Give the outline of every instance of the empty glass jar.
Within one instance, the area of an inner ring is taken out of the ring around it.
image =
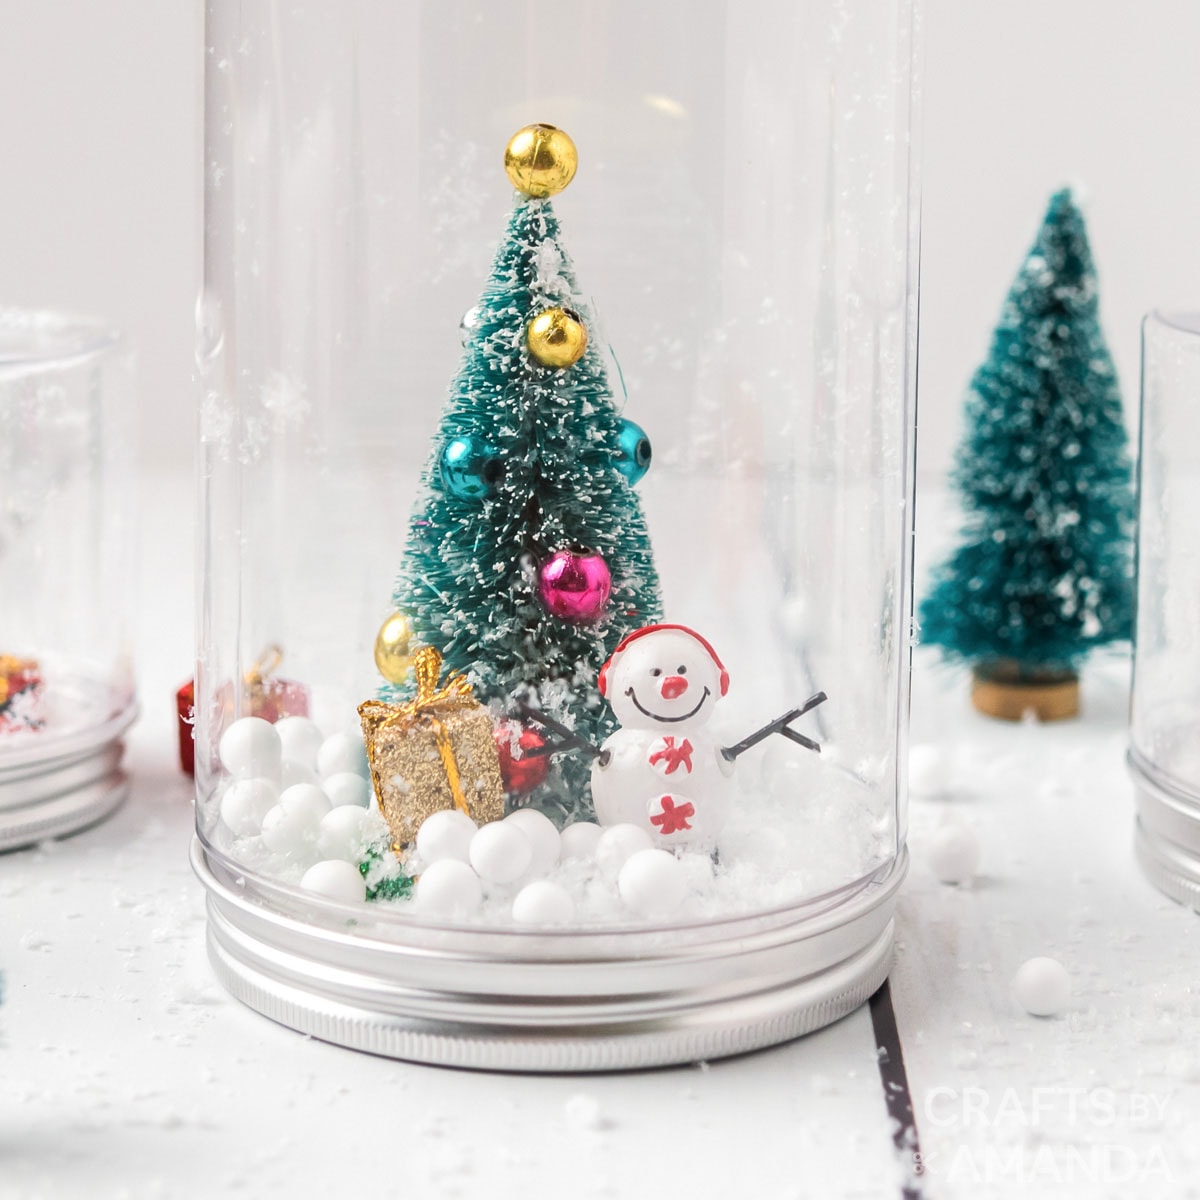
[[[917,218],[912,123],[913,18],[909,0],[679,5],[295,4],[209,0],[206,69],[206,259],[198,338],[204,531],[196,728],[197,868],[210,892],[209,953],[224,984],[264,1014],[327,1040],[421,1061],[550,1070],[639,1066],[736,1052],[802,1034],[858,1006],[887,976],[904,848]]]
[[[125,795],[125,780],[119,769],[122,736],[136,710],[130,641],[134,540],[134,374],[132,354],[120,335],[99,321],[47,313],[0,309],[0,850],[75,831],[109,813]]]
[[[1200,431],[1193,412],[1200,389],[1200,314],[1152,313],[1144,320],[1138,503],[1138,587],[1129,762],[1136,786],[1138,810],[1137,850],[1148,877],[1172,897],[1200,909],[1200,742],[1196,737],[1200,713],[1200,558],[1196,515],[1200,494]]]

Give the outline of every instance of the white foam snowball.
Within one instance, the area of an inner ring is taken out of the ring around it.
[[[645,849],[634,853],[621,867],[618,877],[618,891],[621,898],[634,912],[643,917],[656,917],[669,916],[679,909],[687,895],[687,875],[682,865],[669,851],[658,849]]]
[[[525,886],[514,899],[512,907],[512,917],[516,923],[526,925],[559,925],[569,923],[574,915],[574,903],[571,896],[563,886],[548,880],[538,880]]]
[[[529,838],[518,828],[502,820],[485,825],[474,834],[469,847],[470,863],[481,879],[498,884],[511,883],[527,873],[533,860],[533,849]]]
[[[325,737],[316,724],[307,717],[297,716],[290,716],[282,718],[274,724],[281,741],[283,762],[302,766],[315,773],[317,762],[317,755]]]
[[[628,859],[634,854],[653,847],[653,840],[647,831],[636,825],[625,823],[611,826],[604,829],[596,844],[595,856],[602,873],[609,878],[615,878]]]
[[[368,845],[386,828],[379,814],[354,805],[346,805],[333,808],[321,818],[317,834],[317,849],[324,859],[339,859],[357,864],[365,853]]]
[[[220,811],[222,820],[237,836],[253,836],[260,832],[264,817],[278,803],[279,793],[274,780],[260,778],[234,780],[221,796]]]
[[[584,1093],[572,1095],[566,1102],[564,1108],[567,1126],[574,1131],[585,1131],[594,1132],[604,1130],[609,1124],[602,1114],[599,1103],[594,1097]]]
[[[908,777],[909,789],[914,795],[926,797],[938,797],[946,794],[949,789],[950,779],[949,765],[945,754],[940,747],[928,744],[914,744],[908,750]]]
[[[590,860],[595,856],[597,846],[603,833],[603,828],[597,824],[589,822],[576,822],[564,828],[560,836],[560,856],[563,861],[571,859]]]
[[[331,899],[349,903],[366,901],[366,884],[357,866],[343,860],[325,860],[317,863],[306,871],[300,882],[301,888]]]
[[[1047,957],[1035,957],[1023,963],[1014,976],[1013,989],[1017,1001],[1031,1014],[1037,1016],[1052,1016],[1062,1013],[1069,1005],[1071,990],[1071,978],[1065,967],[1055,959]]]
[[[369,770],[366,749],[359,734],[336,733],[326,738],[320,747],[317,756],[317,769],[322,780],[343,772],[358,774],[365,778],[369,777]]]
[[[941,883],[959,885],[970,883],[976,875],[981,855],[979,841],[971,829],[959,822],[947,822],[933,834],[928,846],[928,859],[936,877]]]
[[[295,857],[306,856],[313,857],[319,828],[319,817],[310,812],[300,811],[289,812],[281,803],[272,808],[263,818],[261,833],[264,844],[274,852]]]
[[[310,818],[314,825],[331,809],[330,802],[320,787],[312,784],[298,784],[284,790],[279,797],[279,806],[289,813]]]
[[[282,746],[278,733],[270,723],[260,718],[246,717],[234,721],[222,734],[218,748],[220,760],[227,771],[240,778],[275,778],[280,772]]]
[[[280,773],[280,786],[284,789],[300,784],[307,784],[316,785],[320,782],[316,772],[306,765],[285,759],[281,764]]]
[[[519,809],[503,819],[505,823],[518,829],[528,838],[532,852],[532,857],[528,872],[532,877],[540,877],[549,873],[559,860],[561,845],[560,833],[554,823],[542,813],[533,809]]]
[[[469,865],[455,859],[444,859],[430,865],[419,874],[414,891],[414,906],[424,916],[465,917],[477,910],[482,903],[482,886],[479,878]]]
[[[479,828],[471,818],[457,809],[453,808],[436,812],[427,817],[418,830],[416,841],[417,852],[423,863],[430,864],[451,858],[464,863],[470,863],[470,844]]]
[[[357,773],[347,772],[338,772],[327,777],[322,784],[322,789],[333,807],[351,805],[363,808],[369,807],[373,793],[373,788],[370,782]]]

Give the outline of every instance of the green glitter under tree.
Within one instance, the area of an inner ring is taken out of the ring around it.
[[[951,477],[967,513],[960,546],[934,572],[931,588],[920,607],[921,641],[939,646],[948,657],[973,663],[980,677],[1023,683],[1070,676],[1090,649],[1130,637],[1132,608],[1132,499],[1131,468],[1118,381],[1099,321],[1098,286],[1084,220],[1068,189],[1052,196],[1043,225],[1006,299],[987,360],[974,375],[966,405],[966,430]]]
[[[611,717],[597,689],[598,672],[624,633],[660,618],[659,584],[641,506],[633,487],[628,451],[630,429],[614,402],[592,316],[576,282],[551,202],[519,195],[478,306],[472,310],[462,364],[451,390],[426,470],[393,600],[411,619],[414,645],[431,645],[442,653],[445,668],[466,673],[481,700],[508,714],[523,701],[597,742],[611,730]],[[599,620],[586,624],[553,616],[539,598],[538,567],[558,551],[600,554],[611,573],[611,596]],[[544,367],[532,358],[525,339],[531,318],[552,307],[573,311],[592,334],[582,358],[566,368]],[[526,800],[560,821],[589,810],[588,763],[576,756],[556,759],[547,782]],[[404,690],[385,685],[381,699],[401,699]],[[458,453],[452,463],[445,456],[452,443]]]

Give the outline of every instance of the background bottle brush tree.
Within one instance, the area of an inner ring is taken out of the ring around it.
[[[465,350],[425,472],[393,602],[411,621],[413,645],[430,645],[441,651],[446,669],[467,673],[480,699],[510,714],[524,701],[598,742],[612,729],[612,719],[596,687],[599,670],[624,633],[660,617],[659,583],[634,482],[646,468],[627,454],[631,427],[618,412],[595,335],[576,362],[564,367],[542,365],[530,354],[528,326],[548,309],[563,309],[586,329],[594,324],[560,240],[558,222],[549,199],[520,197],[480,301],[467,322]],[[555,616],[546,603],[546,574],[564,552],[586,555],[601,575],[611,576],[611,592],[597,611]],[[588,809],[588,762],[567,757],[555,760],[548,779],[528,799],[560,820]],[[385,684],[381,699],[401,699],[406,689]]]
[[[1099,322],[1098,286],[1084,220],[1068,189],[1052,196],[1045,219],[1005,301],[988,356],[972,380],[965,411],[966,428],[951,478],[967,514],[958,548],[934,571],[931,587],[920,608],[921,641],[939,646],[947,657],[975,665],[977,679],[1008,681],[1018,685],[1071,678],[1090,649],[1130,637],[1132,606],[1132,494],[1130,461],[1117,377]]]

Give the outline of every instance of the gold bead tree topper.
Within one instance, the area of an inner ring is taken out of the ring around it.
[[[551,125],[538,123],[524,127],[511,137],[506,148],[504,164],[506,173],[515,188],[530,197],[543,198],[555,195],[567,187],[576,173],[578,162],[577,150],[571,138],[563,131]]]

